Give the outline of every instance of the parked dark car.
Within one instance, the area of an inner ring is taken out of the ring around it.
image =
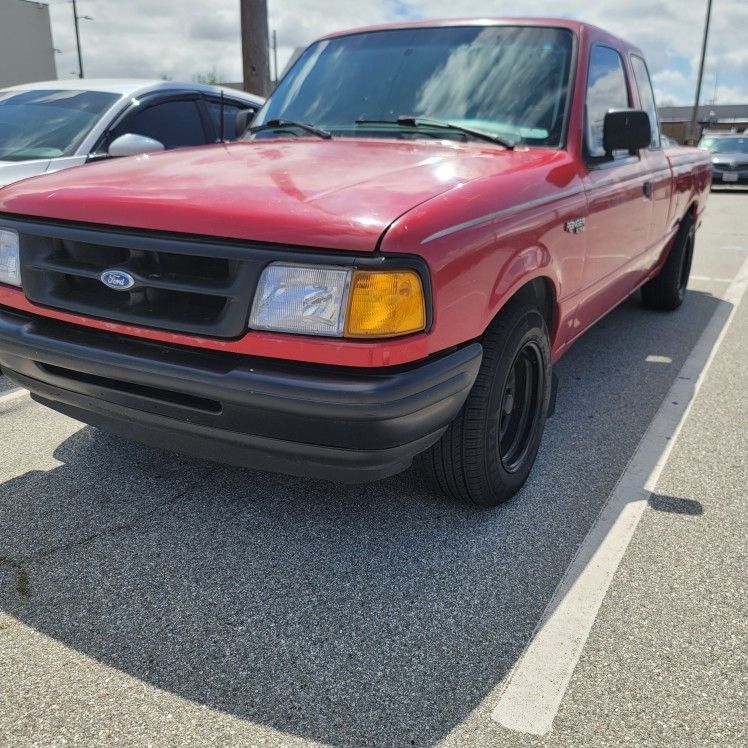
[[[712,171],[714,183],[748,183],[748,134],[735,134],[731,133],[722,135],[707,134],[701,139],[699,146],[709,151],[712,157]]]

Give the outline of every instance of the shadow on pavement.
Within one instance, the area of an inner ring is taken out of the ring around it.
[[[703,514],[704,510],[702,503],[697,500],[685,498],[652,494],[648,502],[650,507],[655,510],[661,512],[694,516],[699,516]]]
[[[4,376],[0,373],[0,396],[7,394],[17,389],[17,386]]]
[[[690,291],[684,308],[668,315],[647,311],[633,298],[597,325],[559,362],[560,392],[531,481],[515,499],[497,510],[481,512],[458,506],[434,494],[415,467],[402,475],[370,485],[352,487],[224,467],[138,446],[86,426],[59,444],[53,455],[62,464],[47,471],[31,471],[0,484],[0,554],[26,575],[27,595],[0,577],[0,607],[33,628],[112,667],[188,699],[285,732],[339,746],[434,744],[463,720],[502,679],[522,651],[555,588],[634,450],[684,361],[720,301],[707,294]],[[660,496],[650,502],[657,510],[696,514],[697,501]]]

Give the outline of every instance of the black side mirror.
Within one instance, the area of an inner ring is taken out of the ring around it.
[[[624,110],[610,110],[605,114],[603,128],[603,146],[607,155],[611,156],[614,151],[619,150],[635,151],[649,146],[652,138],[650,122],[648,114],[641,110],[626,109]]]
[[[236,116],[236,137],[240,138],[243,136],[256,113],[256,109],[245,109],[238,112]]]

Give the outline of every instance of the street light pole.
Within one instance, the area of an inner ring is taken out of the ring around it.
[[[690,126],[690,130],[688,140],[693,146],[697,140],[696,134],[698,115],[698,109],[700,98],[708,37],[712,4],[712,0],[707,0],[707,7],[700,61],[695,97]]]
[[[79,77],[81,80],[84,76],[81,47],[79,28],[79,18],[77,10],[76,0],[72,0],[72,5],[73,9],[75,33],[79,66]]]

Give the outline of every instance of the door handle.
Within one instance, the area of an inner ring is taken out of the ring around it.
[[[645,181],[643,184],[643,191],[644,195],[648,198],[652,198],[653,189],[653,185],[651,181]]]

